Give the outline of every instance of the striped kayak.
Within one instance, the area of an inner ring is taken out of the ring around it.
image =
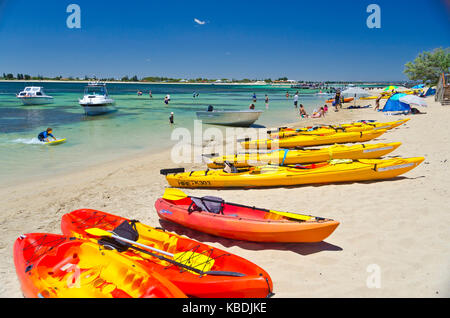
[[[180,263],[194,267],[201,272],[195,272],[158,258],[135,250],[129,249],[122,252],[126,257],[135,260],[146,269],[165,277],[190,297],[211,298],[260,298],[272,295],[273,284],[270,276],[263,269],[251,262],[238,256],[222,250],[160,229],[156,229],[136,221],[96,210],[83,209],[71,212],[63,216],[61,222],[62,232],[66,235],[94,239],[84,230],[94,227],[109,231],[115,231],[123,223],[132,225],[138,233],[138,238],[137,242],[175,255],[174,260]]]
[[[183,191],[169,188],[163,197],[158,199],[155,203],[156,211],[161,219],[177,223],[185,227],[213,235],[232,239],[259,242],[320,242],[329,236],[338,226],[339,222],[330,219],[286,212],[281,212],[225,202],[219,198],[211,197],[196,198],[184,195],[166,198],[166,193],[171,190]],[[214,210],[214,204],[220,208]]]
[[[231,163],[238,168],[242,168],[250,166],[269,165],[288,165],[302,163],[309,163],[322,162],[334,159],[370,159],[382,157],[398,148],[401,144],[399,141],[392,143],[362,144],[357,144],[349,146],[340,144],[318,149],[305,149],[301,150],[285,149],[280,149],[264,153],[252,153],[214,157],[211,158],[207,166],[212,169],[220,169],[225,167],[225,162]]]
[[[385,122],[356,122],[348,124],[334,125],[319,125],[301,128],[281,128],[275,131],[268,131],[269,137],[270,139],[283,138],[297,135],[314,134],[330,134],[338,132],[357,132],[371,130],[373,129],[376,130],[384,129],[389,130],[399,126],[410,120],[408,119],[397,120],[399,121]]]
[[[332,134],[306,135],[293,136],[274,140],[268,139],[250,140],[241,142],[242,148],[253,149],[270,149],[287,148],[304,147],[342,143],[366,142],[379,137],[387,131],[384,129],[376,130],[372,130],[357,132],[337,132]]]
[[[322,163],[307,165],[285,166],[270,166],[252,167],[248,169],[241,169],[234,173],[228,173],[222,170],[184,172],[174,173],[166,173],[163,169],[161,173],[166,175],[166,179],[172,187],[187,188],[247,188],[264,187],[287,186],[295,186],[307,184],[319,184],[328,183],[351,182],[373,180],[392,178],[405,173],[419,165],[425,159],[422,157],[410,158],[374,159],[344,160],[346,159],[338,159]]]
[[[30,298],[167,298],[186,298],[185,294],[167,279],[161,275],[150,271],[144,266],[132,259],[126,257],[114,250],[103,249],[97,243],[85,240],[53,234],[36,233],[19,236],[14,245],[14,261],[17,275],[19,279],[24,297]]]

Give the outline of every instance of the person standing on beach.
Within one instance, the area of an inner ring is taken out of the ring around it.
[[[174,114],[172,111],[171,114],[169,118],[169,120],[170,124],[174,124]]]
[[[267,110],[269,107],[269,98],[267,94],[265,96],[265,104]]]
[[[380,105],[380,101],[382,97],[382,95],[379,95],[376,100],[375,103],[376,105],[374,109],[376,111],[379,109]]]
[[[296,92],[296,94],[294,96],[294,104],[295,108],[297,108],[298,100],[299,96],[298,98],[298,92]]]
[[[341,102],[340,94],[340,90],[338,90],[335,95],[335,109],[336,113],[338,111],[338,107]]]

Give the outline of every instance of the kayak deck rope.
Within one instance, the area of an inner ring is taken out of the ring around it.
[[[53,240],[49,241],[47,235],[44,235],[35,241],[24,246],[23,251],[32,250],[33,252],[30,257],[26,259],[26,263],[29,264],[37,260],[55,247],[59,245],[68,239],[67,237],[59,237]],[[32,269],[31,267],[27,267],[26,272]]]

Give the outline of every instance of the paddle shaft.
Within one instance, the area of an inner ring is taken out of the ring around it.
[[[147,251],[145,249],[148,249],[168,256],[173,258],[175,255],[158,249],[153,248],[149,246],[130,240],[112,234],[111,237],[133,245],[141,246],[143,249],[132,246],[130,247],[139,251],[157,258],[168,262],[179,267],[182,267],[186,269],[197,273],[198,274],[202,275],[227,276],[242,277],[246,275],[241,273],[236,272],[222,271],[210,271],[204,272],[200,270],[195,268],[167,258]]]

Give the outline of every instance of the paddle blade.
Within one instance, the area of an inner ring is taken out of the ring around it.
[[[165,199],[173,201],[180,200],[185,198],[188,197],[182,190],[175,188],[166,188],[164,193],[163,195],[163,199]]]
[[[111,237],[112,235],[113,234],[109,232],[98,228],[88,228],[90,229],[86,229],[85,232],[91,235],[96,236],[102,236]]]
[[[293,213],[270,210],[270,212],[276,214],[287,217],[292,219],[296,219],[300,220],[307,221],[311,219],[311,216],[302,215]]]

